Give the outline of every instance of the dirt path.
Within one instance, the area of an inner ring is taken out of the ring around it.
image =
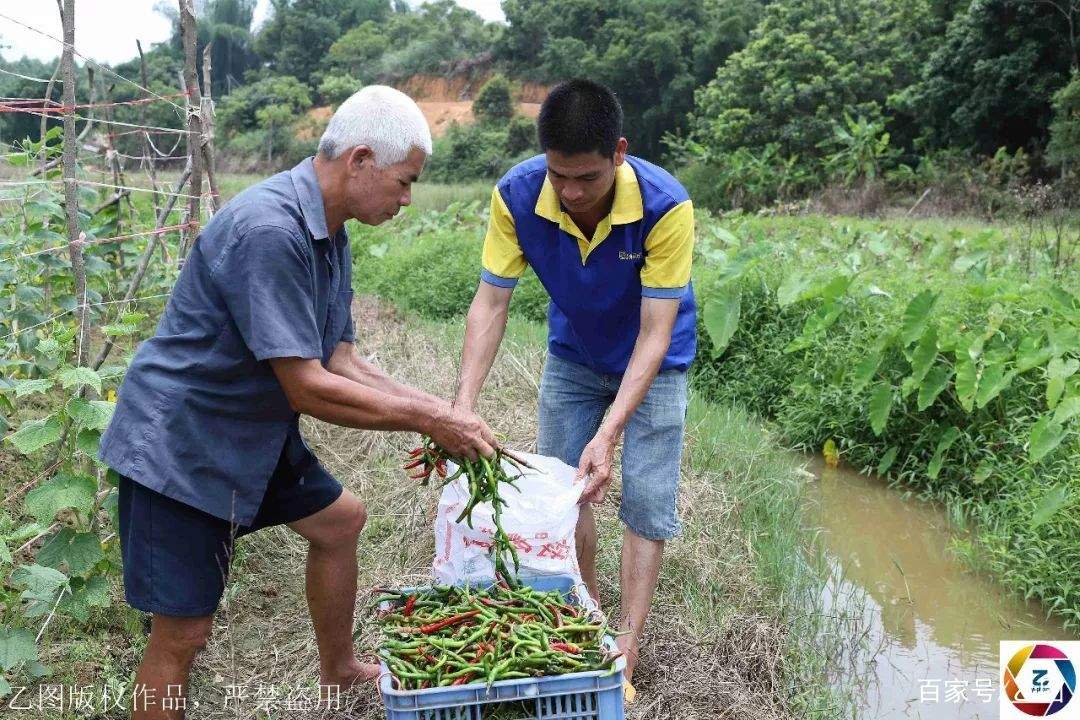
[[[717,472],[695,473],[686,468],[679,505],[685,527],[683,537],[668,544],[664,568],[637,675],[638,701],[627,710],[628,718],[781,718],[789,715],[782,693],[784,631],[777,621],[755,610],[763,605],[744,541],[734,532],[736,499],[725,494]],[[318,658],[303,591],[305,548],[299,536],[280,526],[240,540],[234,569],[209,648],[198,658],[192,696],[206,699],[197,714],[204,718],[248,717],[222,705],[226,685],[243,685],[251,708],[261,685],[278,684],[278,698],[298,683],[315,681]],[[416,436],[355,431],[309,421],[304,434],[326,466],[368,505],[370,518],[359,547],[358,652],[372,649],[376,639],[365,589],[381,583],[408,584],[427,581],[434,550],[432,526],[437,493],[409,484],[398,467],[399,458]],[[372,300],[362,300],[354,307],[360,350],[397,378],[446,397],[453,391],[461,328],[406,319]],[[543,360],[542,336],[520,340],[510,336],[486,386],[480,412],[510,446],[531,449],[535,445],[537,384]],[[600,509],[602,605],[611,615],[617,612],[620,525],[617,520],[618,484]],[[375,719],[385,715],[375,689],[368,686],[348,696],[346,710],[332,717]],[[278,710],[274,719],[319,717],[310,710]]]

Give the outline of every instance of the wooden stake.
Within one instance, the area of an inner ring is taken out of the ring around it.
[[[185,227],[177,262],[182,266],[187,253],[193,245],[198,234],[197,224],[201,221],[201,200],[203,180],[203,156],[201,148],[202,138],[201,99],[196,68],[197,46],[197,35],[196,22],[193,0],[178,0],[180,12],[180,25],[184,54],[183,84],[187,99],[187,148],[189,161],[192,169],[189,190],[190,197],[184,217]]]
[[[89,315],[86,296],[86,274],[82,249],[84,238],[79,232],[78,221],[78,201],[76,180],[77,140],[75,129],[75,110],[74,17],[74,0],[64,0],[62,17],[64,44],[62,56],[63,103],[66,110],[64,114],[64,141],[62,155],[62,175],[64,183],[65,204],[70,260],[75,279],[75,290],[78,325],[76,363],[81,366],[86,364],[89,350]]]

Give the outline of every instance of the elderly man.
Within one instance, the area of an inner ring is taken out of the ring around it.
[[[372,226],[387,221],[411,200],[411,188],[432,149],[429,129],[415,102],[392,88],[371,85],[349,98],[332,117],[315,156],[246,190],[221,209],[200,235],[176,284],[154,337],[141,345],[121,387],[115,415],[101,442],[100,458],[120,474],[119,515],[127,603],[153,615],[149,644],[137,674],[136,719],[181,718],[184,711],[165,708],[179,705],[194,656],[207,642],[213,614],[222,596],[235,536],[282,523],[308,540],[306,591],[320,658],[320,684],[345,687],[376,674],[378,667],[359,663],[351,642],[357,583],[356,542],[366,519],[365,505],[322,467],[300,435],[300,413],[346,427],[426,433],[452,452],[471,457],[492,454],[496,439],[477,415],[394,380],[357,354],[350,311],[352,262],[344,223],[351,218]]]
[[[598,538],[593,514],[587,502],[601,503],[610,480],[614,448],[624,434],[620,520],[625,524],[621,560],[621,610],[623,627],[633,631],[617,639],[626,655],[628,678],[636,665],[640,636],[657,582],[664,542],[679,531],[676,501],[687,402],[686,373],[696,351],[695,302],[690,277],[693,237],[693,210],[685,189],[663,169],[627,154],[627,140],[621,135],[622,109],[610,89],[588,80],[572,80],[553,89],[542,105],[538,121],[541,154],[509,170],[492,193],[490,220],[483,248],[481,281],[468,314],[456,406],[471,410],[503,337],[511,292],[527,266],[531,266],[551,298],[548,317],[548,352],[540,386],[538,451],[577,466],[579,476],[592,478],[585,489],[577,533],[578,556],[584,579],[593,596],[599,598],[595,559]]]

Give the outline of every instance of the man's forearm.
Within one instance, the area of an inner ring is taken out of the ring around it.
[[[650,335],[639,335],[613,404],[599,431],[607,435],[613,442],[618,440],[629,420],[646,395],[656,377],[670,343],[670,334],[656,333]]]
[[[437,422],[445,403],[441,401],[434,402],[425,398],[409,397],[383,391],[352,378],[345,377],[328,371],[319,381],[306,388],[302,396],[292,400],[294,409],[330,423],[364,429],[413,431],[429,435],[432,426]]]
[[[504,336],[507,318],[505,309],[492,309],[478,295],[470,306],[463,345],[461,368],[455,405],[471,410],[492,366],[499,346]]]
[[[362,359],[353,349],[339,359],[335,357],[329,365],[328,370],[333,373],[350,379],[356,382],[389,395],[405,399],[411,399],[433,403],[445,403],[446,401],[416,388],[398,382],[377,366]]]

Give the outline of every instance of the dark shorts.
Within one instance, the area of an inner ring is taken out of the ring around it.
[[[265,495],[251,526],[235,525],[151,490],[122,475],[119,487],[119,520],[126,602],[141,611],[169,616],[192,617],[211,615],[216,609],[224,590],[235,538],[265,527],[295,522],[327,507],[341,495],[343,487],[317,463],[300,477],[286,461],[283,453],[269,482]]]

